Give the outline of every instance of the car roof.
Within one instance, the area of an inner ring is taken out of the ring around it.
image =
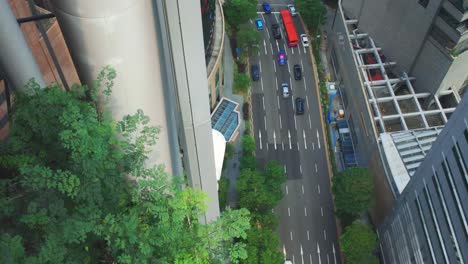
[[[279,49],[278,54],[285,54],[284,50],[280,50]]]

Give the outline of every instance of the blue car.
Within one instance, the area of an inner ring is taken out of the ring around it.
[[[286,60],[287,60],[285,52],[283,50],[279,50],[278,53],[278,61],[279,65],[284,65],[286,64]]]
[[[263,21],[259,18],[258,17],[255,21],[256,26],[257,30],[263,30]]]
[[[267,2],[263,2],[263,3],[262,5],[265,12],[265,13],[270,14],[272,10],[270,4]]]

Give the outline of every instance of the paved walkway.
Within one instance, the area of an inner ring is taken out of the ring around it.
[[[229,179],[230,183],[228,193],[228,199],[227,199],[229,207],[235,208],[238,198],[236,190],[236,186],[237,178],[240,172],[239,166],[240,160],[242,153],[242,139],[244,132],[245,128],[242,111],[242,108],[244,101],[243,97],[239,95],[233,94],[234,65],[235,63],[234,59],[232,55],[229,38],[225,35],[224,48],[224,81],[223,96],[238,103],[240,107],[240,124],[241,122],[240,134],[237,138],[232,144],[234,145],[235,149],[233,157],[230,160],[226,161],[225,168],[222,174],[224,178],[225,177]]]

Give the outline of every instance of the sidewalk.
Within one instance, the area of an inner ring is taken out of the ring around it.
[[[224,44],[224,87],[222,92],[223,96],[238,103],[240,107],[240,128],[239,135],[233,143],[235,151],[233,156],[230,160],[226,161],[225,168],[222,173],[222,177],[228,178],[230,183],[229,185],[228,196],[227,200],[230,207],[235,208],[237,203],[238,197],[236,190],[236,186],[237,178],[240,172],[239,166],[242,153],[242,140],[245,128],[245,124],[243,118],[242,111],[242,107],[244,103],[243,97],[239,95],[233,94],[234,66],[235,62],[233,57],[229,39],[226,34]]]

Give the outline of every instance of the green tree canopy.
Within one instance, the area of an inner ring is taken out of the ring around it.
[[[249,135],[244,135],[242,143],[243,153],[247,155],[253,155],[254,152],[256,147],[254,138],[253,137]]]
[[[341,218],[350,216],[353,218],[358,217],[361,213],[369,208],[373,190],[373,181],[367,169],[356,167],[354,168],[350,168],[334,176],[332,190],[335,197],[335,204],[338,216]]]
[[[252,0],[226,0],[223,5],[224,15],[227,22],[233,29],[238,29],[241,24],[247,23],[250,19],[254,19],[257,15],[257,10],[256,6],[257,2]]]
[[[238,46],[242,49],[243,53],[242,53],[244,57],[248,56],[252,56],[257,54],[259,50],[259,48],[261,37],[260,33],[253,26],[249,24],[244,24],[239,27],[239,31],[237,35]]]
[[[251,80],[249,76],[246,74],[241,72],[237,72],[234,76],[234,92],[237,93],[241,93],[246,94],[248,91],[251,84]]]
[[[346,260],[346,263],[351,264],[360,264],[364,263],[375,264],[379,263],[378,259],[372,254],[377,244],[377,237],[373,230],[368,226],[356,221],[352,225],[347,227],[343,233],[340,238],[340,244]]]
[[[320,24],[325,22],[326,16],[325,17],[326,9],[321,0],[295,0],[296,7],[308,28],[312,34],[317,34],[317,30]]]
[[[247,245],[246,250],[247,250],[248,258],[241,263],[250,264],[280,264],[284,263],[284,256],[278,249],[280,246],[280,240],[278,234],[269,229],[259,228],[253,228],[247,232],[248,241],[246,241]]]
[[[246,238],[250,219],[248,210],[226,210],[218,220],[206,225],[197,222],[206,208],[206,197],[202,192],[187,188],[181,188],[184,184],[180,179],[169,177],[160,166],[146,167],[147,153],[156,142],[158,129],[149,125],[149,118],[141,111],[124,117],[122,121],[116,122],[110,118],[108,113],[99,111],[97,98],[100,84],[107,84],[106,94],[110,92],[115,72],[107,68],[100,75],[95,87],[75,85],[71,92],[64,92],[57,84],[42,90],[32,82],[28,92],[16,94],[11,120],[9,141],[0,145],[0,170],[5,171],[0,177],[0,263],[172,263],[236,263],[247,257],[247,252],[241,240]]]

